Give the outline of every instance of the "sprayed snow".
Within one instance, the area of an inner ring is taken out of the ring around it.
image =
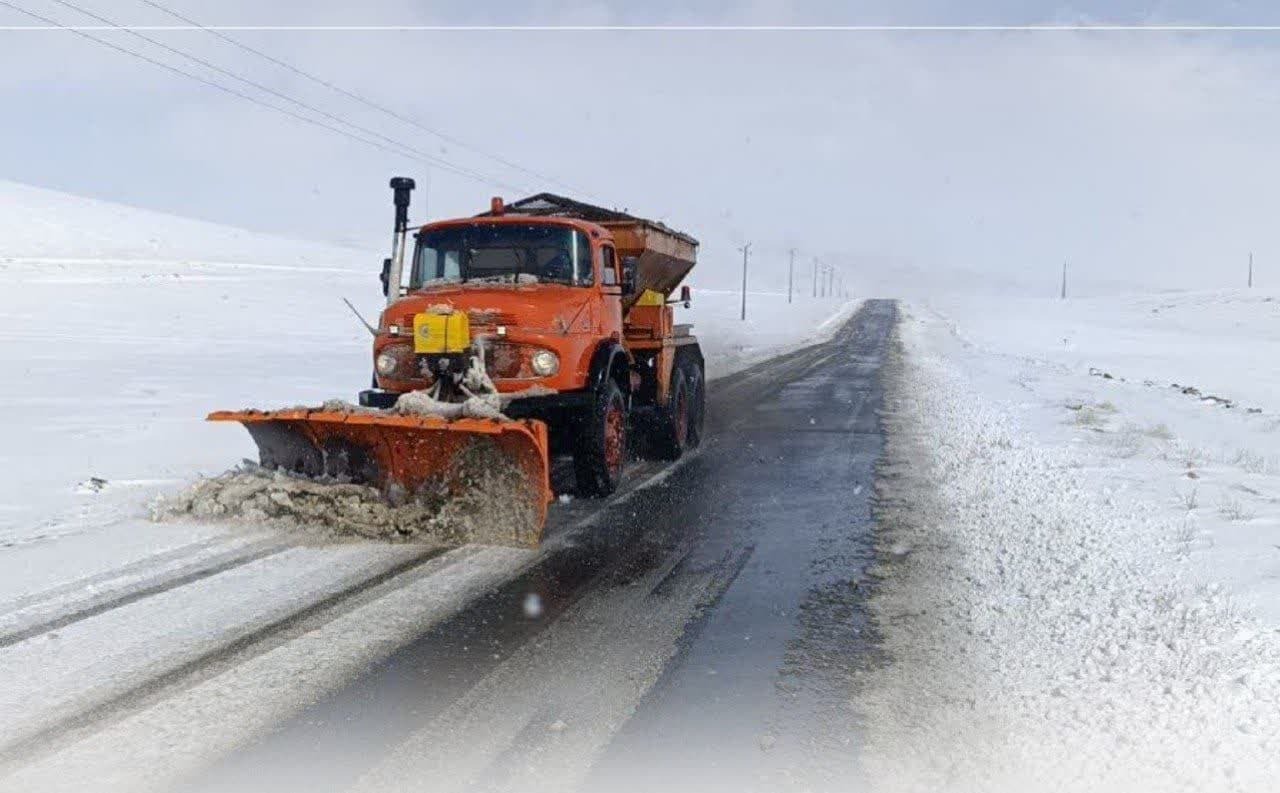
[[[870,604],[888,663],[866,674],[854,700],[867,717],[866,767],[876,789],[890,791],[1265,791],[1280,775],[1280,632],[1240,605],[1232,587],[1207,582],[1187,559],[1183,517],[1126,480],[1150,475],[1149,469],[1126,470],[1130,450],[1089,440],[1095,428],[1064,422],[1060,401],[1056,421],[1045,423],[1042,406],[1027,399],[1062,373],[1035,361],[1019,364],[972,344],[945,323],[914,318],[902,325],[905,352],[888,379],[889,437],[878,501],[881,582]],[[1025,335],[1005,324],[1009,345],[1025,345]],[[1165,441],[1143,435],[1136,456]]]
[[[394,502],[373,486],[313,479],[247,464],[218,476],[200,480],[183,493],[157,502],[152,513],[157,520],[187,516],[203,519],[227,520],[306,531],[332,537],[353,536],[383,540],[431,541],[452,546],[470,542],[527,547],[535,542],[540,530],[536,488],[526,481],[521,469],[488,438],[478,438],[462,449],[444,474],[416,492]]]

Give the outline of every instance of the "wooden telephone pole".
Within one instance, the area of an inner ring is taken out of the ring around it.
[[[793,247],[789,252],[788,292],[788,304],[792,303],[793,290],[795,250]]]

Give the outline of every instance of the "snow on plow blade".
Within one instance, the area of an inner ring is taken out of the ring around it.
[[[549,480],[547,425],[538,421],[501,421],[468,418],[449,420],[435,416],[417,416],[301,409],[269,411],[219,411],[208,414],[207,421],[235,421],[244,425],[257,445],[261,466],[316,477],[327,477],[375,486],[387,494],[398,488],[414,494],[428,484],[448,479],[460,454],[477,441],[489,440],[522,471],[525,487],[510,497],[527,500],[537,520],[534,533],[517,532],[517,543],[537,547],[552,496]],[[461,486],[456,482],[444,483],[452,489]]]

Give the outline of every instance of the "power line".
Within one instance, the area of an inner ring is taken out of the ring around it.
[[[204,25],[154,0],[140,0],[145,4],[218,38],[234,46],[370,108],[417,128],[453,145],[481,155],[511,169],[519,171],[542,181],[559,185],[579,195],[592,195],[555,178],[523,166],[501,156],[491,153],[460,139],[428,126],[412,118],[304,70],[292,64],[246,44],[213,28]]]
[[[511,24],[328,25],[223,25],[209,26],[216,30],[265,32],[483,32],[570,33],[593,32],[671,33],[705,32],[714,33],[1001,33],[1019,32],[1040,33],[1215,33],[1248,32],[1271,33],[1280,32],[1280,25],[1218,24],[1081,24],[1020,24],[822,25],[670,24],[519,25]],[[198,30],[202,26],[182,25],[130,25],[131,29],[172,32]],[[57,30],[65,27],[54,23],[48,27],[32,26],[0,26],[0,31],[24,31]],[[79,25],[76,30],[110,30],[101,26]]]
[[[483,174],[452,163],[372,130],[353,123],[345,119],[296,99],[284,93],[244,77],[229,70],[148,36],[122,28],[127,33],[146,42],[219,73],[316,114],[405,150],[430,163],[460,175],[496,186],[519,190],[524,188],[487,177]],[[66,0],[52,0],[55,2],[106,24],[120,27],[116,22]]]
[[[46,23],[52,27],[62,29],[126,55],[142,60],[165,70],[193,80],[220,91],[246,100],[262,107],[288,115],[303,122],[336,132],[357,141],[396,155],[404,156],[404,153],[370,140],[365,139],[341,129],[262,101],[255,97],[201,77],[145,55],[81,31],[61,25],[53,20],[15,5],[7,0],[0,0],[0,4],[17,12]]]
[[[85,32],[82,26],[66,25],[5,0],[0,0],[0,5],[43,23],[53,29],[69,32],[88,40],[214,89],[319,128],[338,133],[349,139],[394,155],[409,157],[479,182],[520,191],[528,188],[496,180],[429,154],[327,112],[198,57],[130,29],[139,26],[123,26],[67,0],[53,0],[59,4],[102,22],[106,31],[127,33],[146,42],[290,103],[386,142],[389,146],[313,118],[270,103],[246,93]],[[363,102],[361,98],[252,48],[208,30],[234,44]],[[141,0],[180,19],[186,19],[150,0]],[[454,140],[412,121],[407,121],[446,140]],[[395,112],[370,103],[374,107],[399,118]],[[534,171],[512,164],[514,168],[536,175]],[[471,148],[459,141],[458,145]]]
[[[0,0],[0,5],[55,28],[69,32],[118,52],[146,62],[165,70],[265,108],[285,115],[313,126],[335,132],[349,139],[397,156],[408,157],[478,181],[497,186],[520,190],[524,188],[490,179],[484,176],[388,139],[392,146],[385,145],[316,119],[270,103],[244,92],[177,67],[139,52],[71,27],[5,0]],[[218,71],[226,71],[138,34],[132,34]],[[103,18],[61,0],[54,0],[97,19]],[[360,131],[366,131],[341,119],[336,120]],[[283,97],[303,107],[317,111],[288,97]],[[256,87],[252,81],[230,75]],[[113,29],[125,30],[114,24]]]

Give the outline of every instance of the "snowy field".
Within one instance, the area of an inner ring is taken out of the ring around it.
[[[0,637],[0,773],[17,760],[23,769],[4,783],[26,789],[133,788],[228,749],[346,678],[532,561],[533,552],[468,546],[424,562],[421,549],[361,543],[307,543],[246,526],[150,521],[148,504],[255,454],[244,430],[201,420],[212,409],[314,403],[336,396],[351,399],[370,379],[370,339],[340,300],[346,296],[371,318],[380,306],[377,275],[382,253],[296,242],[0,182],[0,364],[9,374],[0,384]],[[802,299],[789,309],[784,294],[750,294],[749,322],[738,321],[738,293],[703,289],[694,281],[694,309],[677,313],[702,337],[713,377],[833,333],[854,305]],[[112,713],[154,679],[187,667],[207,670],[177,697],[159,699],[90,738],[60,727],[84,712]],[[365,604],[252,658],[241,659],[230,648],[327,600],[359,590]],[[408,568],[409,584],[383,594],[379,578]],[[51,740],[55,751],[35,757],[28,750]]]
[[[1155,515],[1176,521],[1185,548],[1184,563],[1208,580],[1229,585],[1236,603],[1280,629],[1280,367],[1280,292],[1231,290],[1070,301],[934,301],[934,311],[973,360],[985,391],[994,395],[1005,387],[1008,401],[1043,437],[1083,449],[1102,486],[1158,507]]]
[[[901,329],[904,357],[890,380],[890,444],[881,496],[883,582],[873,604],[889,664],[871,673],[857,697],[868,715],[868,771],[884,790],[1273,791],[1280,769],[1280,396],[1274,362],[1280,349],[1280,303],[1273,292],[1237,291],[1059,301],[976,298],[924,301],[911,306]]]

